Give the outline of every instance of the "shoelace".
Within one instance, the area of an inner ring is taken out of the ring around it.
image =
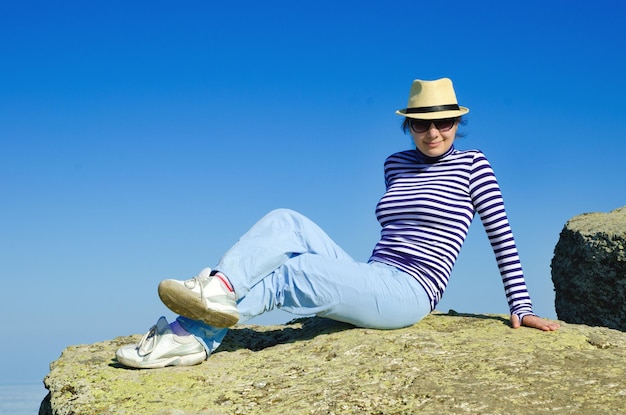
[[[144,356],[148,355],[153,351],[156,346],[157,326],[156,324],[151,327],[149,331],[145,334],[137,345],[136,349],[139,355]]]
[[[204,295],[203,293],[204,287],[208,281],[211,277],[202,276],[198,275],[199,276],[196,276],[191,279],[184,281],[184,285],[188,288],[191,289],[195,288],[196,285],[199,285],[200,289],[200,297],[204,299]]]

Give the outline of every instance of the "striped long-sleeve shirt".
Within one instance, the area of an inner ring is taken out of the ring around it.
[[[510,311],[521,319],[526,315],[533,314],[531,302],[526,286],[518,252],[505,210],[500,188],[490,164],[482,152],[475,150],[460,151],[452,147],[449,151],[436,158],[427,157],[417,150],[410,150],[396,153],[387,158],[384,167],[385,172],[386,192],[377,204],[376,215],[382,227],[381,238],[374,249],[370,261],[377,261],[394,266],[413,276],[425,289],[431,301],[431,309],[435,308],[442,296],[474,215],[479,214],[496,257]]]

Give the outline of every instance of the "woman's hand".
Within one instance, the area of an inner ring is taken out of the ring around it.
[[[537,329],[545,331],[556,331],[560,327],[560,323],[549,321],[534,315],[529,315],[524,317],[522,324],[521,324],[517,315],[513,314],[511,317],[511,323],[513,328],[519,328],[521,325]]]

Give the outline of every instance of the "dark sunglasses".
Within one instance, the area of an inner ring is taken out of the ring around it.
[[[410,125],[412,130],[417,133],[421,133],[425,132],[430,129],[431,124],[434,124],[437,129],[441,132],[449,131],[455,124],[458,118],[447,118],[445,119],[430,120],[412,119],[410,121]]]

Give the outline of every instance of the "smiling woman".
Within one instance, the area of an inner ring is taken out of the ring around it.
[[[200,364],[220,345],[229,327],[245,322],[268,311],[279,309],[298,315],[316,315],[366,328],[395,329],[415,324],[435,309],[443,294],[475,213],[479,214],[496,256],[514,328],[524,325],[548,331],[560,327],[536,316],[533,311],[513,236],[508,221],[498,183],[487,159],[479,150],[457,151],[453,145],[459,118],[470,110],[458,105],[451,80],[445,78],[434,81],[413,81],[408,108],[396,112],[410,120],[411,134],[417,148],[393,154],[385,162],[386,191],[375,208],[382,229],[380,238],[368,262],[356,262],[311,220],[293,210],[277,209],[264,216],[221,257],[213,269],[205,268],[195,277],[188,280],[167,279],[160,282],[158,291],[161,301],[179,317],[171,324],[162,316],[138,344],[121,347],[116,354],[118,361],[128,367],[146,368]]]

